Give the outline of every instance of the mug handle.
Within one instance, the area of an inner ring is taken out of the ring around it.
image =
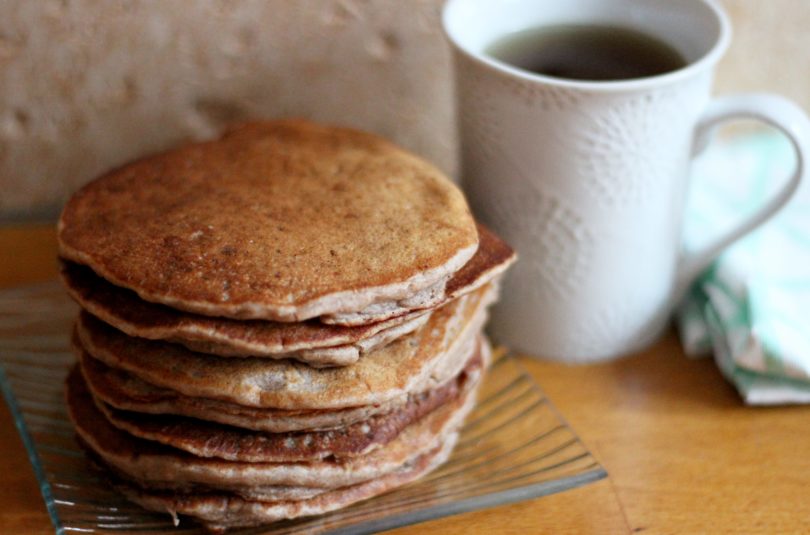
[[[713,130],[719,123],[729,120],[742,118],[759,120],[780,130],[787,136],[794,148],[796,156],[796,166],[790,179],[778,192],[761,207],[700,251],[683,255],[679,263],[674,296],[676,302],[680,300],[691,284],[711,263],[722,250],[763,223],[778,212],[790,199],[796,191],[803,177],[810,152],[810,121],[805,113],[798,105],[783,97],[771,94],[740,94],[717,98],[711,101],[696,127],[694,150],[695,154],[701,152],[706,146]]]

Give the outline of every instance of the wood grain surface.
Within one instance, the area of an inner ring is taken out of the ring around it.
[[[392,531],[398,535],[489,533],[810,533],[810,501],[804,493],[810,481],[810,407],[745,408],[710,360],[692,361],[683,356],[675,335],[671,333],[643,353],[610,363],[585,366],[568,366],[524,358],[524,362],[553,402],[609,472],[609,479],[577,489],[517,504],[450,517]],[[48,533],[52,531],[34,476],[5,404],[0,409],[0,533]],[[0,288],[44,280],[56,275],[54,232],[49,225],[0,228]]]

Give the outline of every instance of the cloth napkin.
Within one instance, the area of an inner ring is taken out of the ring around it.
[[[682,301],[676,315],[682,343],[688,356],[697,356],[712,353],[722,373],[735,386],[747,404],[764,405],[810,402],[810,184],[805,181],[785,209],[764,225],[728,248],[695,283]],[[775,133],[765,132],[714,143],[694,164],[684,231],[685,251],[696,250],[759,206],[786,181],[796,164],[792,146],[784,137]]]

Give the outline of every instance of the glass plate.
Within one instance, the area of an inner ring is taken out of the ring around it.
[[[518,361],[500,351],[484,382],[476,410],[469,416],[456,449],[447,463],[421,480],[381,496],[323,516],[276,523],[266,527],[237,530],[232,532],[280,534],[305,530],[309,533],[371,533],[435,518],[551,494],[606,477],[605,473]],[[201,529],[187,520],[174,527],[170,516],[147,512],[125,500],[107,486],[102,474],[88,461],[77,443],[63,403],[63,381],[73,358],[68,347],[70,328],[77,310],[57,282],[0,291],[0,385],[25,445],[57,533],[84,532],[192,533]]]

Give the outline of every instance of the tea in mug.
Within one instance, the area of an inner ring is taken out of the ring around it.
[[[588,81],[611,81],[641,78],[667,73],[684,67],[686,62],[679,52],[659,39],[636,30],[617,26],[565,24],[532,28],[507,35],[492,43],[485,51],[488,55],[518,68],[538,74],[559,78]]]

